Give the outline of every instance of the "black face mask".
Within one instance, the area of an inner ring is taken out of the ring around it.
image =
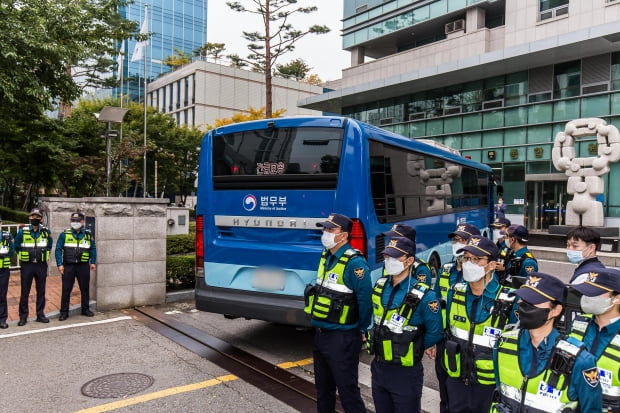
[[[38,227],[41,221],[40,219],[30,219],[30,223],[31,225],[36,227],[37,225]]]
[[[540,328],[547,322],[550,312],[550,308],[539,308],[529,303],[525,302],[521,300],[518,304],[518,316],[520,324],[520,328],[529,330],[534,329]]]

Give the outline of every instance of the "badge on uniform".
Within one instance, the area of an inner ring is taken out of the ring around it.
[[[428,307],[431,311],[432,312],[436,314],[439,310],[439,304],[437,300],[434,300],[428,303]]]
[[[597,367],[593,367],[589,369],[587,369],[582,371],[582,374],[585,380],[591,387],[595,387],[598,385],[599,381],[599,371]]]
[[[419,282],[426,283],[426,274],[419,274],[418,276],[417,274],[417,279]]]
[[[363,279],[365,274],[365,269],[362,267],[354,269],[354,273],[359,280]]]
[[[526,266],[525,269],[527,273],[530,273],[534,271],[534,266]]]

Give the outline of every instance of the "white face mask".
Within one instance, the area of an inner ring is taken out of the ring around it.
[[[463,252],[457,253],[458,250],[465,247],[466,245],[462,243],[453,243],[452,246],[452,251],[454,256],[459,256],[463,254]]]
[[[502,230],[497,230],[497,229],[493,231],[493,237],[496,241],[505,236],[499,232]]]
[[[335,238],[336,234],[325,231],[324,230],[321,239],[322,244],[326,249],[330,249],[337,245],[336,241],[335,243]]]
[[[599,315],[604,313],[611,308],[614,304],[611,303],[612,299],[611,297],[590,297],[583,295],[580,300],[581,309],[587,314]]]
[[[71,222],[70,226],[72,226],[70,227],[76,230],[79,230],[82,226],[81,222]]]
[[[405,268],[404,263],[395,258],[391,257],[386,257],[384,262],[385,270],[388,275],[392,275],[392,276],[401,274],[404,270]]]
[[[506,236],[505,241],[506,246],[509,248],[511,248],[511,242],[510,238]]]
[[[485,273],[485,268],[478,265],[470,261],[463,263],[462,267],[463,273],[463,279],[468,282],[475,282],[481,279],[485,276],[486,272]]]

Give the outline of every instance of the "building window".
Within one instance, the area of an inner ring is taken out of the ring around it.
[[[554,99],[558,99],[577,96],[580,95],[581,71],[581,61],[577,60],[577,61],[568,62],[555,65],[554,70],[554,84],[553,95]]]
[[[559,16],[568,14],[569,0],[540,0],[539,20],[544,20]]]

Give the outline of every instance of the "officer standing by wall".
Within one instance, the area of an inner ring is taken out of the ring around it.
[[[527,247],[529,232],[525,226],[513,224],[505,231],[506,235],[505,243],[512,251],[504,262],[498,264],[497,269],[500,272],[505,270],[505,274],[499,281],[504,285],[513,286],[517,287],[520,283],[512,277],[520,277],[521,283],[525,280],[530,272],[538,272],[538,265],[534,256]]]
[[[413,245],[413,255],[414,261],[412,265],[413,275],[415,279],[430,286],[432,282],[432,272],[430,267],[427,262],[417,257],[416,250],[416,230],[410,226],[402,224],[396,224],[390,230],[383,233],[383,235],[390,238],[401,237],[409,238]],[[386,275],[384,268],[384,275]]]
[[[21,267],[21,294],[19,304],[19,319],[18,326],[26,325],[29,313],[28,302],[33,279],[35,280],[36,286],[36,314],[37,312],[36,322],[49,323],[49,319],[44,315],[45,301],[46,282],[48,267],[48,263],[53,241],[50,230],[41,224],[43,215],[40,209],[35,208],[30,211],[29,218],[30,224],[20,228],[15,238],[15,245]]]
[[[466,247],[462,247],[463,257],[463,278],[465,282],[455,285],[449,293],[447,303],[447,330],[443,360],[443,366],[449,376],[445,382],[449,394],[447,410],[451,413],[478,413],[488,411],[492,402],[495,385],[495,377],[493,365],[493,350],[495,342],[507,324],[516,322],[514,298],[510,296],[510,289],[501,286],[494,273],[498,251],[494,242],[486,237],[471,236]]]
[[[8,232],[0,231],[0,328],[5,329],[9,327],[6,321],[8,317],[8,311],[7,298],[10,275],[10,267],[11,259],[14,253],[14,243],[12,235]],[[0,225],[2,224],[2,220],[0,217]]]
[[[500,402],[492,407],[492,412],[601,412],[601,389],[595,357],[585,350],[583,343],[572,337],[563,340],[558,330],[554,328],[554,322],[562,313],[565,285],[560,279],[547,274],[535,272],[529,274],[526,283],[515,292],[521,299],[518,304],[519,328],[503,333],[494,354],[497,373],[497,384],[500,396]]]
[[[597,272],[606,267],[599,261],[596,252],[600,244],[600,236],[598,232],[591,228],[585,227],[576,227],[569,231],[566,236],[567,241],[567,256],[570,262],[577,265],[571,278],[569,283],[574,283],[583,282],[591,271]]]
[[[587,279],[571,286],[582,295],[580,301],[583,312],[594,316],[592,317],[580,316],[573,321],[571,335],[584,343],[586,348],[596,359],[603,396],[603,412],[620,413],[620,373],[619,369],[620,357],[620,271],[616,269],[606,268],[590,272]]]
[[[89,292],[90,270],[96,270],[96,247],[94,238],[90,231],[84,228],[84,214],[80,212],[74,212],[71,216],[71,228],[65,229],[58,237],[55,250],[55,257],[58,269],[62,277],[62,291],[59,321],[65,321],[69,315],[70,297],[76,278],[81,294],[81,314],[90,317],[95,316],[89,307],[90,296]]]
[[[457,252],[467,245],[468,240],[473,236],[480,236],[480,230],[472,224],[465,223],[457,225],[454,231],[447,236],[451,240],[453,256],[452,261],[443,265],[441,271],[436,280],[433,288],[441,302],[443,326],[445,330],[447,321],[446,310],[446,304],[448,293],[453,286],[463,281],[462,268],[462,252]],[[437,353],[439,356],[435,360],[435,369],[438,382],[440,397],[440,413],[444,413],[448,412],[448,393],[446,388],[447,374],[442,364],[442,356],[444,353],[444,341],[440,341],[437,345]]]
[[[372,318],[372,305],[371,301],[372,287],[369,267],[364,257],[348,243],[352,227],[352,221],[344,215],[332,213],[327,220],[316,224],[323,229],[321,240],[324,247],[318,267],[316,284],[307,286],[304,296],[306,303],[305,310],[311,317],[311,323],[315,328],[313,348],[315,383],[317,391],[317,409],[319,413],[334,412],[337,388],[344,411],[350,413],[364,412],[365,408],[360,392],[358,381],[359,354],[362,343],[362,336],[370,326]]]
[[[424,352],[433,360],[436,355],[436,344],[444,338],[439,300],[429,285],[418,280],[413,273],[415,246],[409,238],[395,237],[390,240],[387,247],[383,250],[385,271],[388,275],[379,279],[374,287],[372,296],[374,325],[370,332],[369,343],[370,353],[375,355],[371,365],[373,397],[376,413],[405,412],[420,412],[424,372],[421,360]]]

